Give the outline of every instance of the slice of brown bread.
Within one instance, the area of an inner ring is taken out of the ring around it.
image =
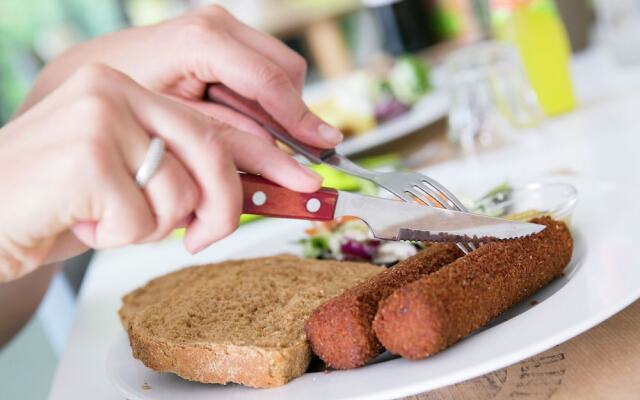
[[[312,354],[304,332],[304,321],[317,306],[345,290],[381,272],[383,268],[361,263],[309,260],[303,260],[290,256],[271,257],[231,261],[184,269],[156,279],[124,297],[120,315],[128,332],[134,356],[156,371],[172,372],[186,379],[206,383],[223,383],[233,382],[254,387],[272,387],[284,384],[305,372],[311,359]]]
[[[129,322],[134,315],[138,313],[147,306],[154,304],[165,297],[183,282],[192,280],[198,272],[209,265],[194,266],[187,267],[174,271],[153,279],[143,286],[138,288],[127,294],[123,298],[123,305],[118,312],[125,329],[128,329]],[[286,254],[277,255],[278,258],[283,260],[288,259],[295,260],[299,260],[297,256]],[[247,260],[229,260],[224,264],[231,265],[244,263]]]
[[[153,279],[143,286],[127,294],[123,298],[123,305],[118,312],[124,327],[128,329],[133,317],[141,312],[144,308],[161,300],[166,297],[183,282],[194,276],[202,267],[202,266],[184,268]]]

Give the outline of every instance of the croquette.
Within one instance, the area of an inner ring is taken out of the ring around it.
[[[348,290],[318,307],[314,310],[305,324],[305,332],[314,352],[330,367],[338,369],[347,369],[359,367],[382,352],[383,348],[376,338],[371,325],[376,312],[379,301],[389,295],[397,288],[435,271],[450,263],[464,254],[453,244],[435,244],[391,268]]]
[[[438,352],[457,342],[484,325],[513,305],[534,293],[560,275],[569,262],[572,254],[573,240],[565,223],[542,217],[531,222],[547,225],[540,233],[527,237],[509,241],[491,242],[437,271],[398,289],[380,303],[373,325],[375,333],[384,347],[391,352],[410,359],[420,359]]]

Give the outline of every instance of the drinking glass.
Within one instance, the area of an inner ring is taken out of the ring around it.
[[[499,137],[507,137],[518,129],[533,128],[541,124],[544,117],[536,95],[528,80],[517,50],[509,44],[487,41],[453,51],[444,61],[442,71],[442,82],[450,101],[448,116],[448,135],[451,141],[460,144],[465,151],[470,152],[474,151],[478,142],[483,145],[490,145]]]

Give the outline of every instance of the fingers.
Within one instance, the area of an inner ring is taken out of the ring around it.
[[[142,191],[150,206],[156,222],[155,230],[141,240],[141,242],[150,242],[164,238],[193,212],[199,199],[199,191],[198,186],[189,173],[182,164],[170,151],[166,151],[157,170]],[[134,175],[141,165],[149,148],[150,140],[149,133],[137,125],[137,121],[132,117],[122,116],[120,122],[128,122],[128,129],[119,129],[116,135],[121,147],[128,170]]]
[[[107,183],[107,189],[104,194],[105,198],[105,206],[103,214],[95,228],[94,243],[85,243],[97,249],[123,246],[132,243],[138,243],[148,236],[155,230],[156,222],[146,198],[134,182],[128,170],[121,168],[116,168],[112,172],[114,176],[111,184]]]
[[[210,182],[203,189],[202,199],[195,212],[195,217],[187,226],[184,242],[187,249],[192,253],[198,252],[215,242],[227,236],[237,228],[241,211],[242,198],[240,181],[234,165],[228,157],[222,157],[218,152],[218,159],[211,163],[211,169],[201,175]]]
[[[273,137],[263,128],[259,124],[252,120],[224,106],[209,102],[186,100],[182,98],[176,98],[174,99],[188,105],[202,113],[222,122],[232,126],[241,131],[249,133],[267,140],[272,143],[274,143]]]
[[[105,248],[121,246],[137,242],[155,230],[155,220],[145,196],[135,183],[125,157],[127,148],[120,146],[113,132],[128,133],[135,127],[134,119],[127,115],[127,107],[117,89],[131,80],[118,72],[103,66],[84,67],[61,89],[64,100],[67,104],[65,111],[78,126],[69,125],[70,129],[76,135],[67,140],[66,150],[75,165],[82,165],[75,175],[76,199],[66,207],[62,216],[78,239],[88,246],[95,248]]]
[[[111,163],[108,174],[103,174],[99,183],[100,190],[92,191],[94,208],[99,210],[97,217],[92,220],[98,222],[80,222],[71,229],[78,239],[88,246],[97,249],[117,247],[139,242],[153,232],[156,226],[155,220],[150,207],[145,197],[135,183],[130,173],[125,167],[124,161]]]
[[[261,54],[278,65],[284,70],[297,91],[299,96],[301,94],[307,70],[307,64],[304,58],[284,44],[283,42],[267,34],[253,29],[234,18],[232,16],[229,21],[229,29],[232,35],[240,42]]]
[[[178,160],[171,153],[167,151],[157,172],[152,178],[144,190],[156,217],[156,230],[150,235],[144,239],[145,242],[154,241],[164,238],[183,221],[189,217],[197,207],[200,195],[199,188],[191,176]]]
[[[72,229],[77,237],[88,246],[100,248],[117,246],[159,238],[193,213],[194,217],[188,222],[185,245],[193,254],[229,234],[237,228],[242,202],[241,185],[237,172],[238,168],[248,172],[259,173],[275,182],[295,190],[312,191],[318,188],[320,179],[266,141],[215,120],[173,100],[148,92],[124,75],[118,75],[117,90],[111,90],[109,85],[100,89],[112,93],[111,101],[98,100],[90,104],[100,109],[100,126],[111,131],[116,140],[108,143],[116,148],[105,152],[104,142],[96,141],[91,148],[89,159],[105,158],[96,165],[96,173],[89,175],[98,177],[97,189],[91,192],[93,198],[87,214],[90,218],[76,218],[75,221],[97,221],[97,223],[79,223]],[[133,176],[140,166],[148,148],[149,136],[163,137],[167,145],[167,152],[158,170],[143,191],[135,184]]]
[[[245,172],[261,175],[269,180],[292,190],[303,192],[314,192],[320,188],[322,181],[321,176],[301,165],[292,158],[268,142],[258,138],[254,138],[243,132],[235,132],[229,139],[229,149],[235,163],[239,169]]]
[[[153,176],[143,190],[135,182],[133,177],[145,159],[150,143],[150,134],[142,126],[127,101],[126,92],[130,90],[145,91],[129,78],[113,70],[97,66],[82,73],[74,83],[87,92],[73,112],[91,128],[78,139],[87,143],[80,147],[80,152],[85,159],[86,171],[78,175],[89,177],[84,181],[90,186],[88,206],[81,207],[74,213],[72,233],[86,245],[96,248],[103,248],[160,239],[168,234],[174,226],[191,214],[198,199],[197,186],[187,171],[170,152],[166,152]],[[151,101],[159,97],[147,92]]]
[[[188,224],[184,242],[187,249],[193,253],[197,252],[234,231],[237,227],[241,209],[241,187],[237,171],[226,144],[230,135],[238,132],[231,128],[170,99],[154,96],[135,85],[130,85],[128,93],[129,105],[145,129],[165,139],[168,147],[182,163],[199,188],[199,198],[194,210],[194,219]]]
[[[128,150],[120,152],[126,157],[120,165],[111,168],[111,178],[100,183],[106,187],[101,195],[102,211],[96,219],[77,223],[70,230],[83,243],[94,248],[104,248],[120,246],[126,244],[156,241],[165,237],[191,214],[197,205],[199,194],[197,186],[189,174],[176,158],[169,152],[165,153],[158,169],[143,190],[134,183],[132,171],[136,171],[143,159],[150,139],[147,134],[141,135],[138,127],[130,126],[124,133],[130,137],[120,144]]]
[[[195,70],[201,80],[209,82],[219,80],[223,82],[236,92],[248,98],[255,100],[295,137],[306,143],[317,147],[326,148],[334,147],[341,142],[343,136],[338,130],[323,121],[310,111],[300,97],[300,93],[283,68],[279,66],[268,58],[239,42],[229,34],[224,37],[225,44],[224,53],[225,62],[221,62],[218,56],[220,49],[211,44],[212,40],[205,45],[200,53],[209,57],[202,61],[201,66]]]
[[[227,235],[237,228],[242,203],[241,186],[237,172],[238,168],[247,172],[262,174],[268,179],[294,190],[305,191],[316,191],[320,184],[320,178],[266,141],[215,120],[170,99],[155,97],[136,86],[132,86],[128,98],[129,104],[146,130],[164,138],[169,148],[183,164],[194,179],[200,190],[200,198],[195,210],[195,219],[188,224],[185,239],[185,245],[189,251],[196,252]]]
[[[285,71],[289,78],[300,94],[302,90],[307,68],[305,60],[281,41],[267,34],[254,30],[237,19],[222,7],[218,5],[211,5],[196,10],[183,18],[187,24],[187,29],[191,28],[199,34],[203,32],[208,33],[224,31],[232,36],[245,46],[263,55],[279,66]]]

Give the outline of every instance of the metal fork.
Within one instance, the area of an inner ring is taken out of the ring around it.
[[[309,160],[315,163],[324,163],[344,172],[373,182],[382,187],[401,199],[408,202],[418,202],[430,206],[467,212],[464,206],[449,190],[432,178],[416,172],[382,172],[372,171],[361,167],[334,150],[332,154],[324,158]],[[458,247],[466,254],[476,249],[473,243],[467,244],[457,243]],[[284,142],[300,154],[309,159],[309,155],[302,149],[295,148],[269,130],[275,137]]]
[[[244,98],[222,84],[213,84],[208,89],[208,99],[214,102],[225,106],[253,120],[259,124],[275,138],[288,146],[311,162],[327,164],[345,173],[371,181],[387,190],[404,201],[422,203],[429,206],[439,207],[466,212],[467,210],[457,198],[442,185],[428,176],[415,172],[382,172],[372,171],[361,167],[333,149],[320,149],[305,144],[294,138],[261,107],[257,102]],[[457,243],[458,247],[466,254],[476,249],[473,243]]]

